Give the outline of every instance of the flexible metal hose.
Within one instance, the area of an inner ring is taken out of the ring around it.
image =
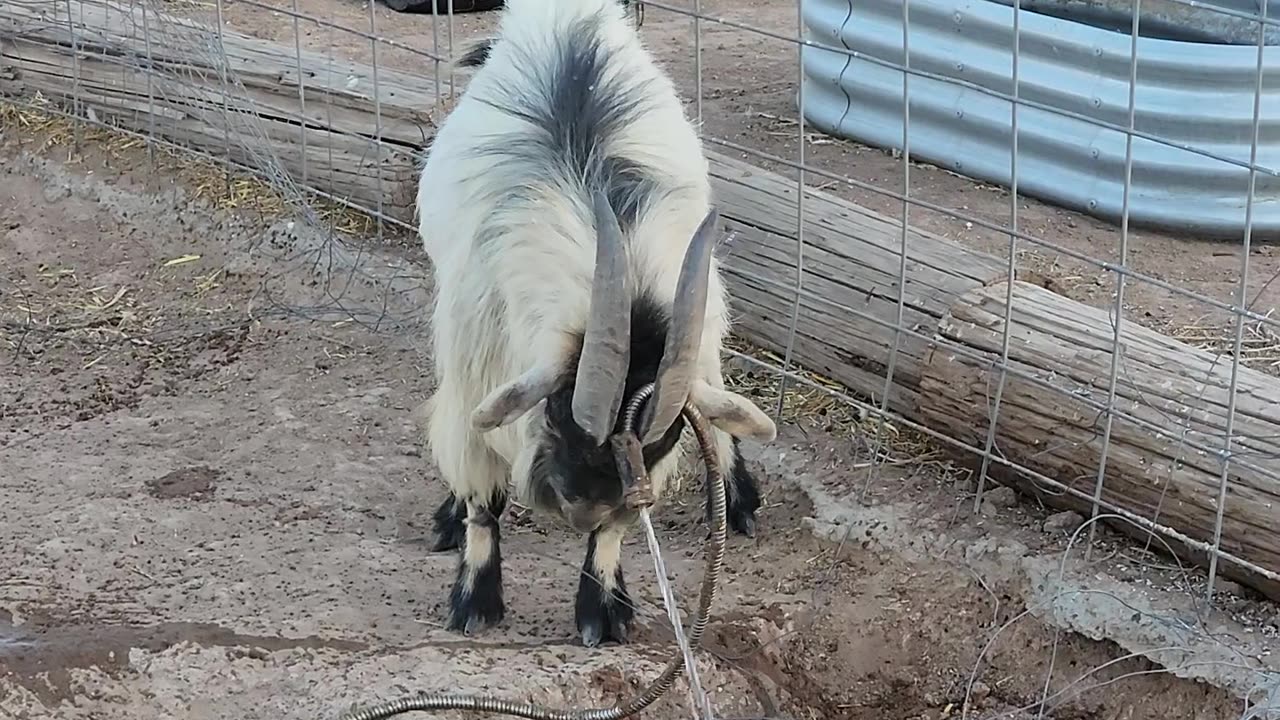
[[[349,713],[342,720],[379,720],[412,711],[466,710],[526,718],[530,720],[619,720],[635,714],[649,706],[669,690],[684,669],[684,654],[677,648],[673,658],[661,675],[642,692],[628,702],[607,708],[568,710],[547,708],[529,703],[511,701],[489,696],[436,694],[405,697]],[[726,492],[710,427],[701,411],[687,402],[682,413],[694,432],[705,466],[710,490],[710,515],[711,529],[699,602],[688,638],[691,649],[698,647],[707,625],[723,561],[727,537]],[[654,391],[651,383],[632,396],[624,417],[624,429],[632,430],[640,408]]]

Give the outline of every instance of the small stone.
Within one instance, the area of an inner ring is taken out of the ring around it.
[[[1017,493],[1011,488],[1003,486],[990,489],[984,495],[984,499],[996,507],[1011,507],[1017,504]]]
[[[979,703],[989,697],[991,692],[990,687],[981,681],[975,681],[972,686],[971,691],[971,698],[975,703]]]
[[[1043,529],[1047,532],[1055,532],[1059,531],[1069,533],[1073,532],[1081,526],[1084,522],[1084,518],[1079,514],[1073,511],[1066,511],[1053,514],[1046,518],[1043,524]]]

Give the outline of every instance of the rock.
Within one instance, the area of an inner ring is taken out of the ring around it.
[[[1081,515],[1073,511],[1066,511],[1052,514],[1044,520],[1043,529],[1047,532],[1062,532],[1071,533],[1078,529],[1086,521]]]
[[[971,691],[971,698],[974,703],[980,703],[990,696],[991,691],[988,685],[981,681],[975,681],[972,686]]]
[[[996,507],[1011,507],[1017,504],[1018,499],[1016,491],[1011,488],[1004,486],[989,489],[984,495],[984,501],[989,502]]]

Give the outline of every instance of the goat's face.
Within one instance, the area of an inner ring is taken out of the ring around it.
[[[596,195],[593,209],[598,240],[589,314],[575,358],[552,358],[491,392],[472,413],[472,425],[482,431],[509,424],[542,403],[541,417],[526,427],[526,449],[512,470],[540,508],[563,516],[576,530],[590,531],[627,510],[624,503],[625,484],[616,465],[609,437],[625,429],[624,407],[644,385],[653,384],[652,392],[629,427],[641,441],[646,468],[650,470],[673,452],[685,424],[680,411],[691,401],[714,425],[734,435],[771,439],[777,431],[772,422],[747,399],[709,384],[698,373],[717,213],[711,211],[693,236],[684,259],[673,304],[665,310],[641,297],[633,297],[626,249],[617,220],[603,195]]]
[[[590,532],[615,521],[625,521],[632,512],[625,504],[626,481],[620,474],[610,443],[600,444],[577,424],[572,415],[572,385],[557,390],[548,397],[539,422],[535,423],[536,441],[529,450],[531,458],[524,481],[539,509],[560,516],[577,532]],[[651,471],[661,461],[669,457],[678,444],[684,425],[683,417],[677,417],[666,432],[644,446],[643,453],[646,469]]]

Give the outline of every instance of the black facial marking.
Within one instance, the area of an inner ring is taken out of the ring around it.
[[[447,626],[450,631],[472,634],[501,621],[505,614],[501,560],[499,519],[505,506],[506,496],[498,496],[486,505],[477,507],[475,512],[468,517],[466,522],[485,527],[489,531],[491,540],[489,554],[478,567],[471,567],[467,559],[466,545],[467,539],[464,531],[460,547],[461,551],[457,573],[449,601],[450,608]]]
[[[577,362],[575,356],[565,382],[547,398],[545,414],[548,430],[544,456],[533,466],[531,476],[536,486],[547,482],[553,477],[558,478],[558,488],[568,502],[588,501],[611,505],[620,504],[624,489],[609,443],[597,447],[593,438],[577,425],[572,416],[572,404]],[[629,400],[640,387],[655,380],[665,344],[669,321],[658,305],[647,297],[641,296],[633,300],[631,326],[632,331],[630,363],[625,386],[625,397]],[[645,447],[643,452],[646,466],[651,467],[675,448],[685,424],[681,416],[659,440]],[[620,412],[614,431],[621,431],[623,418]]]
[[[584,645],[592,648],[604,642],[626,643],[634,616],[632,602],[626,588],[621,565],[616,568],[613,579],[614,590],[606,591],[595,571],[594,565],[598,533],[592,533],[588,541],[588,549],[581,573],[575,606],[575,621]]]

